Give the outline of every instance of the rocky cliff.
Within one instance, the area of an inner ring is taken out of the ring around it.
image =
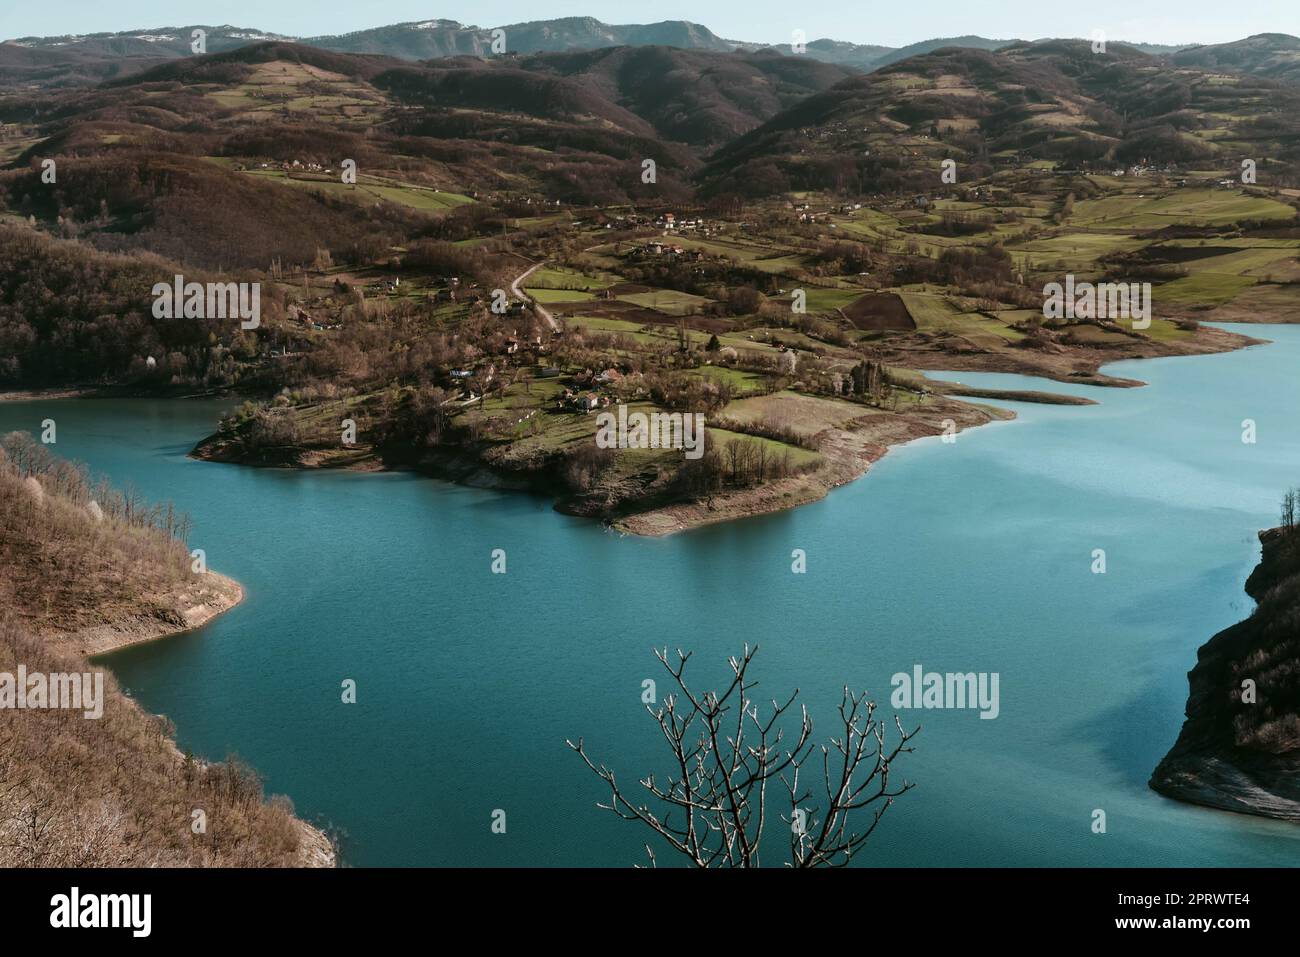
[[[1197,665],[1189,674],[1190,693],[1186,707],[1187,719],[1175,744],[1155,770],[1149,786],[1168,797],[1217,808],[1300,822],[1300,530],[1275,529],[1261,532],[1262,558],[1244,588],[1258,604],[1251,617],[1220,632],[1199,649]]]

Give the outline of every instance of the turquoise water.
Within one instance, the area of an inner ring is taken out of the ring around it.
[[[210,566],[242,581],[248,600],[204,629],[108,657],[123,684],[148,708],[173,718],[182,747],[216,759],[236,751],[308,817],[340,828],[345,861],[354,865],[627,865],[640,862],[646,834],[594,806],[604,787],[563,744],[578,735],[629,784],[650,769],[667,774],[662,742],[639,700],[644,677],[662,678],[652,647],[690,648],[698,681],[716,684],[745,641],[761,645],[754,667],[764,699],[800,688],[822,735],[829,735],[843,683],[888,700],[891,674],[913,670],[998,672],[1001,716],[981,721],[975,711],[911,711],[903,722],[924,726],[904,773],[918,785],[888,813],[862,861],[882,865],[1291,865],[1300,851],[1300,828],[1172,803],[1147,789],[1149,773],[1177,735],[1197,646],[1252,608],[1241,585],[1258,557],[1257,530],[1273,523],[1283,488],[1300,483],[1300,328],[1267,327],[1274,344],[1223,355],[1113,364],[1106,371],[1148,381],[1146,389],[1100,389],[1003,376],[952,374],[970,384],[1058,389],[1099,399],[1088,408],[1010,403],[1019,419],[894,450],[866,476],[812,506],[656,541],[618,536],[528,496],[462,488],[413,476],[303,473],[189,461],[184,455],[216,420],[218,402],[71,401],[0,404],[0,428],[36,430],[47,415],[58,422],[58,451],[190,512]],[[807,550],[808,574],[791,574],[791,549]],[[492,549],[506,549],[508,574],[490,574]],[[357,681],[358,703],[341,704],[340,682]],[[1107,551],[1107,574],[1090,573],[1094,548]],[[1242,444],[1241,421],[1255,419],[1259,441]],[[1107,834],[1090,831],[1095,808],[1107,811]],[[491,832],[493,810],[506,810],[506,834]]]

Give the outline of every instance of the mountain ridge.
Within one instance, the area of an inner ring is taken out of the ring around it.
[[[963,177],[977,177],[999,166],[1039,160],[1066,168],[1110,171],[1128,165],[1180,166],[1197,163],[1239,165],[1242,157],[1269,156],[1272,162],[1297,166],[1290,118],[1300,106],[1300,91],[1266,78],[1246,74],[1222,75],[1190,67],[1171,71],[1167,60],[1123,44],[1109,44],[1105,54],[1094,54],[1086,40],[1016,42],[993,52],[967,48],[945,47],[851,77],[780,112],[711,155],[702,176],[715,192],[726,184],[743,183],[752,197],[794,190],[856,190],[928,189],[938,182],[939,164],[950,159],[963,168]]]
[[[113,57],[188,56],[192,30],[206,31],[209,53],[262,40],[291,41],[341,52],[381,54],[415,60],[461,55],[485,56],[492,52],[493,33],[503,31],[508,53],[568,52],[622,46],[671,46],[683,49],[754,53],[768,48],[792,55],[792,44],[721,38],[705,25],[685,20],[666,20],[643,24],[609,24],[589,16],[576,16],[483,27],[443,18],[395,23],[343,33],[300,37],[231,24],[153,27],[101,33],[17,37],[0,43],[28,48]],[[899,47],[849,41],[826,37],[806,41],[803,52],[808,58],[866,71],[950,45],[992,50],[1016,40],[966,36],[926,39]],[[1148,52],[1167,52],[1183,48],[1176,45],[1136,44]]]

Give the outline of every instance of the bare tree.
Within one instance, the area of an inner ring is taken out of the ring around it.
[[[725,690],[696,693],[683,676],[690,654],[679,651],[671,664],[666,649],[654,653],[671,676],[676,690],[657,705],[647,707],[672,751],[673,767],[663,785],[652,772],[639,782],[654,802],[638,802],[624,792],[611,769],[592,762],[581,740],[565,742],[610,789],[609,804],[597,804],[627,820],[642,822],[697,867],[757,867],[768,818],[769,788],[783,787],[788,814],[780,814],[788,840],[788,867],[845,866],[866,843],[895,798],[914,787],[905,780],[891,787],[892,766],[921,728],[906,733],[895,716],[896,742],[888,745],[885,724],[875,717],[876,703],[845,688],[839,708],[839,735],[820,747],[812,741],[813,724],[805,706],[799,705],[797,730],[788,735],[782,723],[797,701],[798,689],[782,704],[773,699],[765,717],[749,693],[758,684],[746,677],[757,647],[745,646],[742,656],[728,659],[733,676]],[[817,799],[803,781],[810,776],[818,790]],[[651,867],[656,863],[654,849],[646,844]]]

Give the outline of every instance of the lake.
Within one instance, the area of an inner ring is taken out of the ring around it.
[[[38,432],[44,417],[58,421],[57,452],[189,512],[209,566],[243,582],[247,600],[203,629],[106,657],[123,684],[146,708],[173,718],[181,747],[215,760],[237,752],[308,819],[337,827],[347,865],[634,865],[650,833],[594,807],[608,793],[563,742],[577,736],[629,786],[650,770],[667,776],[667,751],[640,699],[646,677],[668,689],[654,647],[694,651],[689,673],[700,687],[718,685],[745,642],[760,646],[753,668],[762,702],[800,688],[821,739],[831,734],[842,685],[868,689],[888,712],[892,674],[914,670],[998,673],[1001,713],[989,721],[973,710],[906,710],[903,724],[924,726],[897,770],[917,785],[889,812],[859,861],[869,865],[1292,865],[1300,848],[1300,827],[1174,803],[1147,789],[1147,777],[1177,736],[1197,647],[1253,608],[1241,585],[1258,558],[1257,529],[1275,524],[1283,490],[1300,482],[1300,327],[1249,327],[1273,344],[1221,355],[1113,363],[1105,371],[1149,382],[1145,389],[1100,389],[1004,375],[950,374],[971,385],[1067,391],[1100,401],[1087,408],[1003,402],[1019,419],[894,449],[865,476],[812,506],[657,540],[620,536],[527,495],[465,488],[407,474],[314,473],[246,468],[185,458],[230,402],[71,399],[0,404],[0,429]],[[781,834],[773,834],[764,862],[781,863]],[[807,574],[791,573],[791,551],[806,550]],[[493,549],[506,550],[507,574],[491,573]],[[343,680],[356,680],[357,703],[341,703]],[[1091,832],[1093,810],[1106,811],[1107,833]],[[1093,550],[1105,549],[1106,573],[1093,574]],[[494,810],[506,811],[506,834],[491,831]],[[1257,442],[1242,443],[1244,419],[1256,422]]]

